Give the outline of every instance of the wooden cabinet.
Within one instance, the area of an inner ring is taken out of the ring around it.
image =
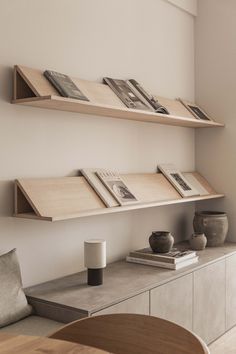
[[[102,310],[92,314],[92,316],[109,314],[116,313],[129,313],[140,314],[149,315],[149,291],[143,293],[128,299],[112,306],[110,306]]]
[[[193,331],[197,334],[208,344],[214,340],[225,332],[225,258],[224,260],[216,262],[194,272],[194,291],[193,314]]]
[[[236,324],[236,278],[235,274],[236,268],[236,255],[232,255],[232,256],[226,258],[226,330],[230,329],[232,327]]]
[[[166,319],[176,323],[192,331],[192,316],[193,282],[193,274],[189,274],[160,286],[150,291],[150,313],[151,315]]]

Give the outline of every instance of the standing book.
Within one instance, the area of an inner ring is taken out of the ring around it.
[[[175,168],[176,167],[172,164],[160,164],[159,163],[158,168],[169,181],[172,185],[179,193],[182,197],[188,197],[200,195],[199,191],[195,189],[179,170]]]
[[[81,100],[86,101],[90,101],[74,83],[69,76],[53,71],[47,70],[44,72],[44,76],[49,80],[59,93],[61,95],[64,97],[72,98]]]
[[[110,171],[97,171],[96,174],[104,185],[117,201],[120,205],[124,205],[136,203],[138,202],[137,198],[134,195],[118,174],[115,173]]]
[[[104,172],[104,169],[99,169],[93,168],[95,169],[90,168],[92,169],[81,169],[80,171],[87,181],[98,195],[107,207],[115,207],[120,205],[117,201],[97,175],[96,173],[100,172]]]

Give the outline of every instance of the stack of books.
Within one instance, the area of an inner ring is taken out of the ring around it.
[[[176,270],[180,269],[198,262],[198,257],[195,251],[187,250],[180,250],[173,248],[170,252],[166,253],[154,253],[149,247],[138,250],[130,252],[129,256],[126,257],[126,261],[130,262],[159,267]]]

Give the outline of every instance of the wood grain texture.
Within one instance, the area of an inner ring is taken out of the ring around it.
[[[125,314],[112,314],[114,315],[97,316],[74,322],[61,329],[51,336],[53,338],[77,342],[96,347],[117,354],[179,354],[205,354],[209,353],[206,345],[191,332],[175,324],[165,320],[150,316]]]
[[[105,84],[94,82],[73,78],[72,79],[90,100],[89,102],[73,99],[61,97],[47,79],[43,75],[42,70],[33,69],[20,66],[16,66],[16,70],[37,97],[29,98],[28,94],[24,97],[15,95],[12,103],[32,106],[42,108],[66,111],[105,117],[124,119],[162,124],[190,127],[218,127],[224,125],[214,122],[202,121],[197,119],[179,102],[175,100],[167,99],[160,97],[160,103],[163,103],[172,114],[166,115],[145,111],[129,109],[122,103],[111,89]],[[17,75],[13,78],[17,81]]]
[[[233,327],[236,323],[236,278],[235,274],[236,266],[236,254],[226,258],[226,330],[228,330]]]
[[[115,305],[106,308],[100,311],[93,313],[92,316],[111,314],[120,313],[129,313],[138,314],[149,315],[149,293],[148,291],[146,292],[130,298]]]
[[[183,198],[180,195],[161,173],[149,174],[137,174],[121,175],[127,185],[133,192],[136,196],[139,202],[134,204],[120,207],[106,208],[104,204],[99,197],[86,181],[84,177],[72,177],[36,179],[24,179],[16,180],[15,199],[15,216],[25,218],[30,218],[54,221],[96,215],[107,214],[147,208],[208,199],[220,198],[224,195],[217,194],[203,177],[194,172],[194,176],[198,178],[200,182],[211,194],[206,195]],[[27,209],[27,200],[29,204]]]
[[[203,269],[197,270],[194,274],[194,302],[193,325],[193,331],[201,337],[207,344],[213,341],[225,332],[225,260],[221,260]]]
[[[151,290],[150,295],[150,313],[151,315],[171,321],[184,327],[187,329],[192,330],[192,317],[193,295],[193,274],[189,274],[175,280]]]
[[[71,343],[67,341],[63,341],[42,337],[29,336],[19,335],[16,336],[8,334],[2,333],[0,335],[0,352],[3,354],[31,354],[35,353],[66,354],[102,354],[108,352],[98,349],[89,347],[81,344]]]
[[[210,352],[212,354],[235,354],[236,352],[236,326],[215,341],[209,346]]]
[[[136,296],[147,291],[176,280],[181,277],[202,269],[203,276],[207,267],[213,265],[220,260],[224,261],[226,256],[230,256],[236,252],[236,243],[227,243],[222,247],[207,248],[203,251],[196,252],[199,256],[199,262],[191,266],[177,270],[168,270],[166,269],[129,263],[124,261],[115,262],[107,265],[104,271],[104,282],[102,286],[92,287],[87,285],[87,273],[86,271],[70,275],[25,289],[25,292],[28,297],[56,305],[61,304],[59,305],[78,310],[85,315],[89,316],[96,312],[117,304],[134,296]],[[184,248],[188,247],[188,243],[184,243],[178,246]],[[208,298],[207,294],[203,293],[204,297]],[[208,284],[206,288],[208,291]]]

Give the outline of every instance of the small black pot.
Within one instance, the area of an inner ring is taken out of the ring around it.
[[[151,248],[154,253],[166,253],[170,251],[173,246],[174,242],[174,238],[173,237],[169,231],[154,231],[150,237],[149,238],[149,243]]]

